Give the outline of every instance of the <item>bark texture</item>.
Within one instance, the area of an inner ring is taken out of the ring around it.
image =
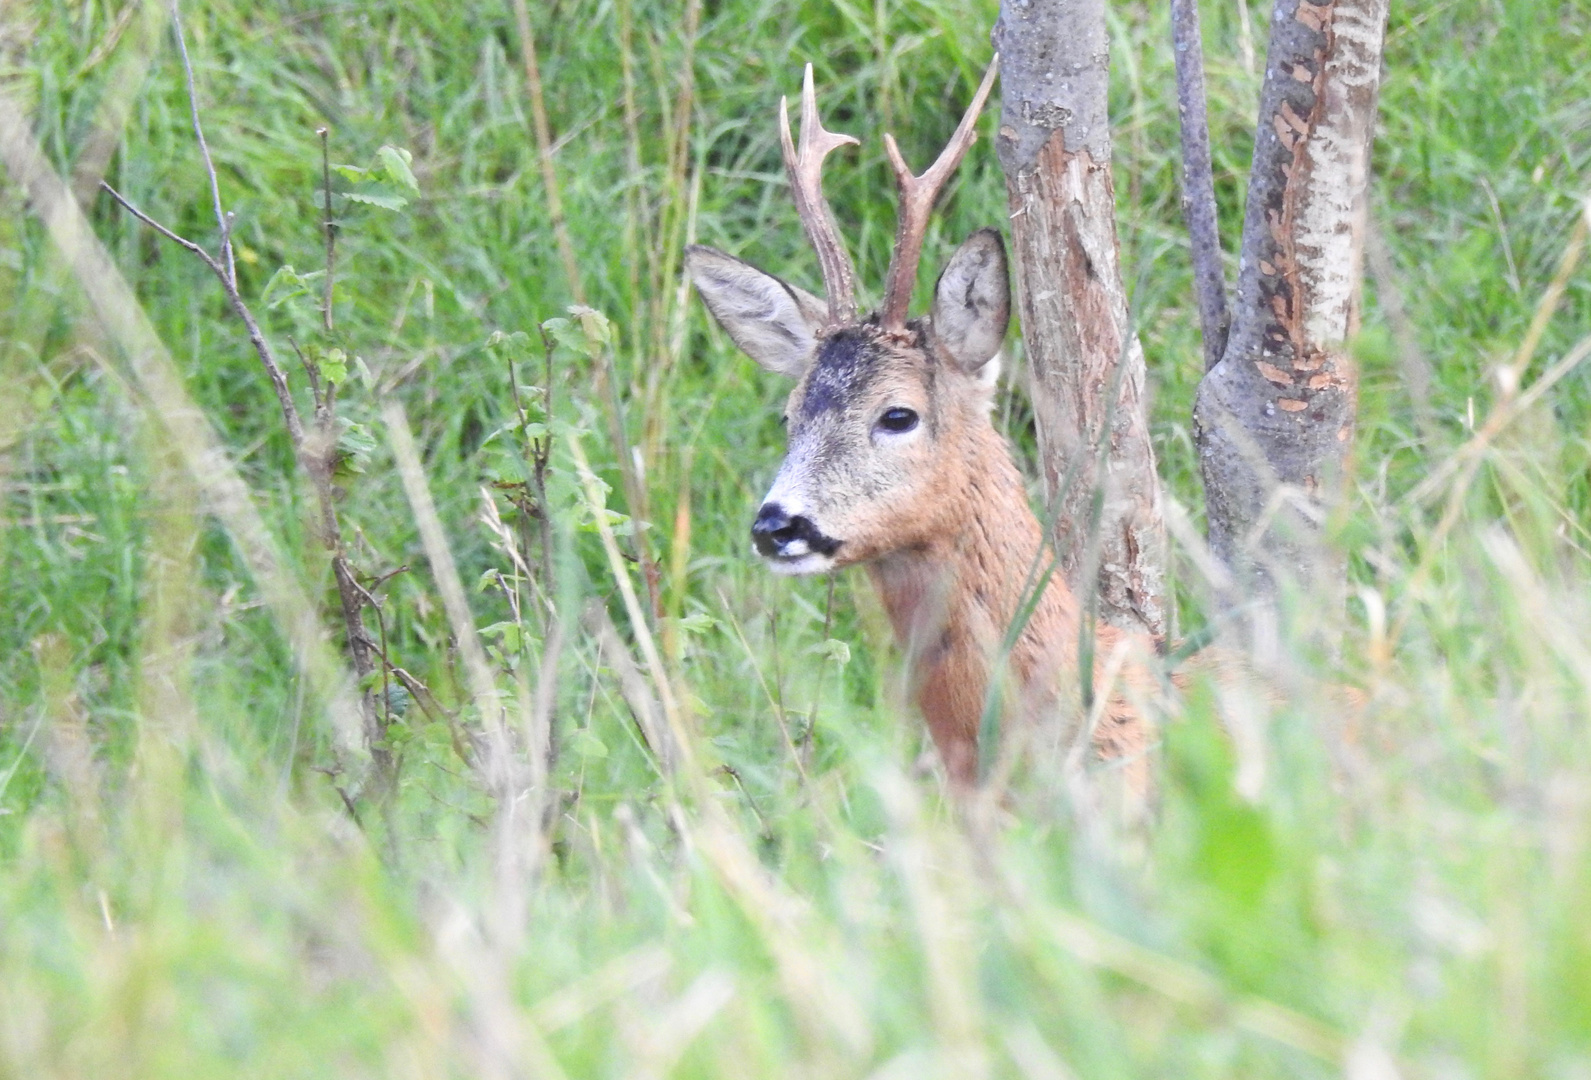
[[[1215,366],[1225,353],[1229,321],[1214,192],[1198,4],[1198,0],[1171,0],[1171,17],[1179,112],[1182,165],[1181,178],[1183,211],[1189,232],[1196,298],[1200,315],[1206,371]]]
[[[1006,175],[1023,336],[1032,371],[1032,389],[1042,457],[1055,517],[1054,545],[1067,579],[1083,598],[1094,592],[1100,617],[1115,627],[1165,636],[1164,522],[1147,417],[1144,358],[1132,326],[1119,266],[1107,107],[1108,55],[1104,0],[1004,0],[993,38],[1001,57],[1002,113],[997,149]]]
[[[1276,0],[1249,189],[1233,320],[1224,356],[1202,379],[1195,404],[1194,428],[1205,486],[1210,546],[1250,589],[1271,592],[1282,579],[1341,589],[1343,566],[1316,542],[1325,511],[1340,492],[1345,460],[1352,444],[1358,375],[1343,345],[1357,329],[1369,164],[1388,0],[1346,0],[1317,4],[1302,0]]]

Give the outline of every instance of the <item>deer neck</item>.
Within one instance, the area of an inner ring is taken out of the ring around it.
[[[915,695],[954,780],[972,783],[976,774],[977,735],[992,668],[1010,626],[1051,560],[1040,524],[1028,504],[1025,488],[1004,441],[983,415],[970,420],[959,489],[948,493],[938,515],[941,526],[930,543],[892,553],[867,565],[910,666]],[[1010,653],[1009,669],[1027,698],[1055,687],[1060,670],[1076,663],[1066,653],[1067,628],[1076,628],[1078,611],[1075,599],[1060,575],[1053,575]]]

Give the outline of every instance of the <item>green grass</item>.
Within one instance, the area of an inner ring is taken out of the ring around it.
[[[1354,495],[1335,529],[1355,575],[1339,656],[1313,653],[1315,610],[1291,613],[1277,707],[1195,692],[1158,753],[1159,805],[1150,825],[1124,829],[1088,800],[1093,785],[1040,754],[1019,776],[997,827],[964,826],[918,761],[927,748],[867,582],[774,580],[748,556],[745,527],[780,457],[782,385],[742,358],[678,284],[680,246],[711,242],[810,286],[817,276],[780,177],[774,108],[813,60],[829,126],[864,140],[831,165],[827,190],[874,296],[895,221],[883,132],[922,162],[944,141],[986,59],[995,4],[718,1],[697,9],[642,0],[531,4],[579,287],[565,279],[540,178],[512,3],[193,3],[185,14],[207,134],[236,229],[242,286],[274,342],[343,347],[366,363],[339,401],[372,448],[340,504],[355,563],[370,576],[409,566],[381,591],[390,655],[430,687],[451,721],[410,704],[393,729],[403,765],[390,799],[368,794],[235,543],[201,502],[159,415],[9,180],[0,205],[0,1076],[1331,1076],[1591,1076],[1591,375],[1577,367],[1481,453],[1473,477],[1414,501],[1415,486],[1469,443],[1501,399],[1490,371],[1518,347],[1568,242],[1591,166],[1591,5],[1461,0],[1393,11],[1371,207],[1392,273],[1368,282]],[[206,244],[216,235],[170,30],[108,0],[19,1],[0,14],[0,84],[63,173],[113,144],[108,179],[150,214]],[[1169,35],[1161,5],[1113,6],[1113,113],[1123,258],[1154,387],[1154,428],[1167,490],[1199,517],[1188,416],[1200,358],[1177,193]],[[99,196],[87,212],[246,483],[296,581],[322,604],[333,642],[335,595],[271,390],[213,278]],[[479,717],[380,415],[384,400],[401,401],[501,690],[550,693],[558,758],[547,786],[544,850],[454,748]],[[581,296],[613,321],[611,351],[554,353],[551,551],[532,588],[480,517],[485,484],[511,530],[522,523],[500,487],[524,475],[510,386],[545,383],[537,327]],[[260,295],[280,266],[322,267],[317,201],[320,126],[338,163],[368,164],[384,144],[410,149],[421,193],[402,213],[343,202],[334,336],[306,298],[269,308]],[[1244,65],[1237,4],[1204,10],[1221,220],[1234,250],[1259,81]],[[624,684],[652,633],[700,763],[666,780],[637,734]],[[623,550],[655,559],[661,617],[631,622],[571,456],[575,438],[610,491]],[[928,236],[926,264],[1004,213],[1003,179],[985,140],[970,155]],[[1526,384],[1591,332],[1591,274],[1577,268],[1540,342]],[[1031,420],[1016,339],[1000,419],[1031,462]],[[1182,551],[1175,558],[1183,626],[1203,621],[1202,582]],[[1350,725],[1318,690],[1323,680],[1362,686],[1369,705]],[[633,448],[642,481],[627,493],[613,432]],[[1422,362],[1430,374],[1428,414],[1409,389]],[[593,630],[605,605],[626,656]],[[1400,293],[1407,324],[1388,319],[1387,288]]]

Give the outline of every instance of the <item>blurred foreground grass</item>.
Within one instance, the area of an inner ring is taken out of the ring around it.
[[[387,653],[433,696],[388,689],[396,790],[372,792],[249,568],[172,443],[172,401],[153,400],[9,179],[0,207],[0,1076],[1320,1076],[1591,1077],[1591,380],[1571,352],[1591,328],[1591,274],[1571,271],[1514,398],[1489,373],[1516,354],[1572,236],[1591,161],[1591,5],[1463,0],[1394,10],[1382,101],[1356,485],[1337,533],[1355,568],[1340,657],[1318,656],[1320,611],[1301,606],[1284,630],[1283,708],[1198,692],[1164,736],[1155,822],[1126,832],[1092,807],[1093,781],[1035,755],[998,827],[967,827],[942,802],[865,581],[776,581],[751,563],[744,529],[779,457],[781,386],[738,356],[678,284],[682,244],[713,242],[806,284],[816,276],[782,183],[772,117],[807,59],[817,63],[829,126],[863,138],[828,181],[866,284],[880,281],[894,220],[882,132],[922,161],[942,142],[983,63],[995,4],[572,0],[530,7],[578,283],[567,280],[541,178],[513,3],[315,4],[194,3],[185,14],[207,132],[235,229],[241,287],[279,350],[344,348],[344,533],[369,578],[408,567],[379,588]],[[207,244],[216,237],[178,61],[161,11],[127,0],[0,5],[0,88],[81,200],[286,560],[282,579],[331,611],[336,600],[268,383],[206,270],[93,193],[99,172],[156,218]],[[1187,416],[1199,355],[1177,202],[1168,32],[1158,5],[1114,5],[1113,108],[1125,264],[1156,391],[1156,429],[1168,491],[1199,517]],[[389,405],[401,402],[499,694],[558,750],[548,781],[506,804],[473,767],[474,687],[393,457]],[[1222,221],[1235,237],[1265,36],[1263,5],[1221,2],[1204,9]],[[334,334],[319,329],[319,126],[339,163],[378,164],[383,145],[409,150],[420,194],[398,211],[376,183],[338,177],[341,231]],[[1003,180],[981,143],[935,222],[925,262],[1003,214]],[[1000,417],[1024,455],[1033,442],[1015,336]],[[526,442],[552,435],[544,521],[525,514]],[[545,356],[539,327],[578,299],[607,314],[610,330],[558,326]],[[1363,686],[1366,714],[1349,725],[1317,691],[1322,679]],[[691,735],[672,768],[646,748],[668,713]],[[1184,626],[1204,617],[1197,565],[1177,552]]]

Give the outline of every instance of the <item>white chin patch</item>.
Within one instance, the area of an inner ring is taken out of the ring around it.
[[[766,558],[765,561],[774,573],[789,576],[800,576],[820,573],[830,570],[834,565],[834,558],[830,555],[809,552],[795,557],[785,556]]]

